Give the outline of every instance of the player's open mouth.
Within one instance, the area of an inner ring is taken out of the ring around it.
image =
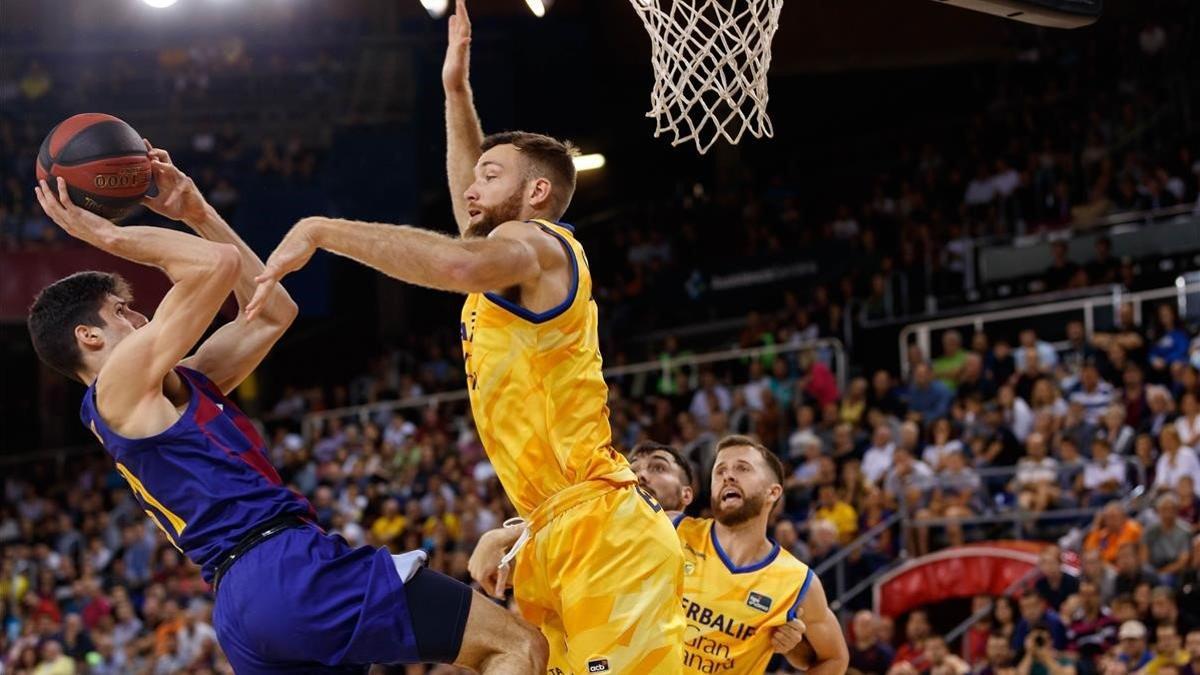
[[[737,500],[741,500],[742,496],[739,490],[732,488],[728,488],[720,493],[720,500],[722,504]]]
[[[482,214],[482,211],[478,209],[468,209],[468,214],[470,218],[474,218]]]

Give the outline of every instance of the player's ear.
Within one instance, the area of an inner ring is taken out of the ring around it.
[[[529,205],[536,208],[542,208],[547,206],[550,202],[553,196],[552,185],[549,179],[544,177],[534,178],[531,184],[529,192]]]
[[[103,348],[104,344],[103,334],[98,327],[83,325],[82,324],[75,327],[74,334],[77,342],[82,349],[95,351]]]
[[[682,500],[684,501],[684,506],[690,505],[694,499],[694,492],[691,486],[683,486],[681,493]]]

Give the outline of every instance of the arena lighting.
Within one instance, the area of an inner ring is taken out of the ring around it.
[[[582,172],[594,170],[602,168],[606,163],[605,155],[598,153],[578,155],[572,159],[577,172]]]
[[[535,16],[539,18],[543,18],[553,4],[554,0],[526,0],[526,3]]]
[[[179,0],[141,0],[147,5],[151,7],[161,9],[173,6]]]
[[[425,8],[432,18],[439,19],[445,15],[448,8],[449,0],[420,0],[421,4]]]

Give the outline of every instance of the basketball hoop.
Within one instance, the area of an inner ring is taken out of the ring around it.
[[[773,128],[766,111],[768,96],[767,76],[771,58],[771,42],[776,31],[783,0],[631,0],[651,38],[655,82],[647,115],[656,121],[655,138],[669,132],[674,135],[672,146],[692,141],[703,155],[719,137],[736,145],[747,131],[756,138],[773,136]]]

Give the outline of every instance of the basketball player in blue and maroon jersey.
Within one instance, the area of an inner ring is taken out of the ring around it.
[[[43,289],[31,307],[28,325],[39,358],[56,370],[87,385],[81,418],[109,453],[145,511],[170,542],[197,564],[215,592],[214,624],[220,644],[237,673],[363,672],[373,663],[451,662],[486,673],[544,673],[548,647],[535,629],[455,580],[423,568],[423,551],[394,556],[385,549],[351,548],[339,537],[326,535],[311,523],[309,502],[285,487],[267,457],[263,441],[243,413],[226,397],[260,362],[296,316],[296,306],[281,287],[272,290],[254,322],[240,316],[220,328],[187,358],[232,290],[241,305],[250,299],[263,264],[205,201],[192,181],[172,165],[166,152],[148,147],[159,194],[144,201],[151,210],[189,225],[200,237],[156,227],[120,227],[73,204],[61,179],[54,191],[43,180],[35,192],[46,214],[70,234],[112,254],[163,270],[174,284],[150,319],[131,308],[130,288],[119,276],[98,272],[78,272]]]

